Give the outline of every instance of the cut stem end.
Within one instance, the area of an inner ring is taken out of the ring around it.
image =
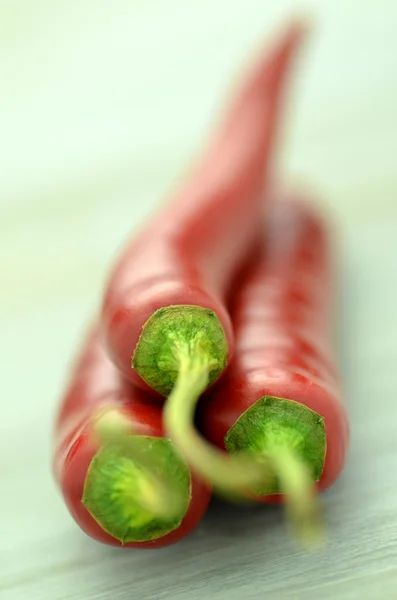
[[[90,464],[85,481],[82,502],[92,516],[104,530],[122,543],[148,541],[162,537],[179,526],[188,508],[191,497],[191,485],[189,469],[168,439],[133,434],[128,419],[118,411],[108,411],[100,416],[95,424],[94,432],[101,445]]]
[[[323,417],[298,402],[280,398],[265,396],[259,400],[246,411],[242,415],[230,429],[225,437],[226,448],[233,455],[242,453],[257,458],[262,457],[268,466],[270,474],[267,480],[255,488],[256,496],[268,496],[276,494],[286,494],[287,517],[291,527],[304,546],[311,547],[320,545],[324,538],[324,530],[320,512],[319,502],[314,485],[320,479],[324,466],[326,450],[326,435]]]
[[[227,364],[228,352],[228,346],[226,336],[221,323],[214,311],[199,306],[181,305],[176,305],[161,308],[154,313],[145,324],[132,358],[132,367],[146,382],[150,387],[164,396],[168,396],[175,385],[179,370],[179,357],[178,346],[182,345],[186,348],[194,346],[199,338],[201,347],[207,359],[208,372],[207,379],[207,385],[211,385],[219,376]]]

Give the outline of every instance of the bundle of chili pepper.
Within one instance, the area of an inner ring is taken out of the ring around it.
[[[321,491],[335,481],[344,464],[349,436],[348,421],[340,390],[333,345],[333,265],[328,231],[323,220],[311,204],[296,197],[272,202],[262,244],[234,294],[234,301],[231,313],[236,335],[236,353],[227,373],[218,386],[202,401],[202,428],[207,439],[220,449],[265,462],[269,475],[251,490],[250,496],[260,501],[281,501],[286,493],[291,522],[298,527],[304,541],[310,541],[318,532],[318,518],[314,487]],[[165,419],[169,435],[193,468],[214,485],[222,487],[222,478],[208,466],[205,454],[198,451],[203,443],[194,428],[192,419],[200,388],[191,388],[190,398],[179,392],[178,380],[165,408]],[[224,453],[219,450],[217,469],[221,472]]]
[[[129,245],[113,271],[104,300],[101,325],[107,348],[102,348],[98,331],[92,335],[78,363],[62,405],[56,429],[57,437],[54,465],[56,476],[70,511],[85,531],[97,539],[112,544],[155,546],[176,541],[196,525],[205,511],[210,493],[200,478],[214,483],[225,492],[251,495],[268,478],[269,464],[262,456],[228,455],[211,446],[196,434],[190,423],[196,398],[219,379],[234,353],[232,323],[225,304],[233,281],[252,250],[261,228],[264,197],[281,114],[283,86],[302,37],[303,28],[293,23],[279,39],[272,50],[266,52],[236,97],[214,142],[196,171],[174,201],[158,214]],[[167,426],[176,444],[186,455],[183,459],[169,439],[163,437],[161,407],[150,404],[147,393],[165,397],[171,393],[171,403],[165,414]],[[190,430],[194,444],[186,443],[185,432]],[[189,471],[185,459],[194,471]],[[107,359],[106,350],[114,364]]]

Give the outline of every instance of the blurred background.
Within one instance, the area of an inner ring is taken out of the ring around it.
[[[281,163],[287,181],[304,182],[338,218],[343,241],[343,369],[355,419],[350,478],[365,487],[367,469],[379,473],[392,459],[392,430],[397,424],[394,403],[383,409],[380,399],[391,398],[395,390],[397,271],[397,40],[395,32],[397,4],[394,0],[318,0],[314,2],[242,0],[112,0],[0,0],[0,353],[1,375],[0,465],[2,476],[0,500],[0,588],[6,591],[4,598],[62,598],[128,598],[127,591],[111,596],[113,571],[126,578],[126,590],[141,592],[141,598],[161,598],[155,587],[135,587],[127,567],[132,556],[119,558],[84,538],[71,522],[49,474],[52,419],[76,345],[86,323],[98,307],[105,278],[117,252],[132,230],[172,192],[207,140],[228,97],[256,50],[297,10],[312,17],[314,30],[300,58],[283,133]],[[371,574],[372,561],[342,546],[349,530],[358,549],[363,544],[359,534],[368,529],[368,514],[395,514],[397,495],[385,490],[391,479],[386,476],[376,484],[384,492],[381,507],[376,495],[357,512],[357,498],[351,495],[344,509],[350,520],[338,529],[341,517],[334,513],[339,573],[349,559],[352,571],[364,564]],[[230,542],[226,529],[209,543],[223,547],[224,562],[237,570],[239,541]],[[201,597],[188,588],[173,588],[170,598],[201,598],[211,589],[222,599],[221,567],[214,577]],[[206,568],[203,534],[199,534],[201,564],[191,581],[199,581]],[[379,579],[367,580],[360,597],[375,598]],[[96,590],[96,561],[102,561],[102,595]],[[191,545],[170,555],[180,560],[191,548],[191,565],[196,559]],[[293,551],[275,538],[286,561]],[[262,556],[253,568],[254,578],[262,577]],[[149,570],[150,558],[133,559]],[[349,598],[341,588],[334,598]],[[385,559],[381,552],[377,559],[378,570]],[[358,460],[365,447],[365,466]],[[279,598],[290,598],[287,587]],[[256,532],[255,547],[263,543]],[[369,425],[376,422],[379,437]]]

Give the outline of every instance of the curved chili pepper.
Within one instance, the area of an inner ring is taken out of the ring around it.
[[[175,543],[192,531],[205,514],[211,495],[210,488],[189,470],[186,464],[163,433],[161,407],[148,403],[144,393],[124,380],[107,357],[96,330],[91,332],[77,362],[59,412],[55,430],[54,473],[69,511],[81,528],[91,537],[106,544],[118,546],[153,548]]]
[[[114,269],[107,287],[102,312],[103,331],[110,355],[124,376],[143,388],[167,396],[173,388],[183,361],[200,353],[207,366],[207,376],[203,384],[203,390],[218,379],[233,354],[234,343],[231,322],[224,302],[233,277],[248,256],[259,227],[263,194],[280,118],[283,86],[302,37],[303,27],[294,23],[280,37],[272,50],[265,52],[233,102],[216,137],[198,167],[175,198],[149,222],[127,247]]]
[[[266,461],[269,469],[268,476],[248,494],[260,501],[282,501],[285,493],[290,495],[291,516],[304,534],[314,533],[310,526],[317,525],[313,489],[314,481],[318,490],[323,490],[336,480],[344,464],[348,445],[349,427],[335,361],[333,338],[334,277],[329,235],[320,214],[311,206],[297,198],[275,201],[268,216],[266,239],[236,291],[231,312],[236,335],[236,352],[227,374],[202,403],[202,424],[204,435],[214,445],[231,453]],[[190,464],[215,484],[219,485],[216,473],[208,468],[200,453],[195,453],[189,429],[193,408],[187,409],[179,402],[170,403],[166,420],[172,439],[189,459]]]

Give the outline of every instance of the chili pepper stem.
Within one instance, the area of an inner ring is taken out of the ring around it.
[[[194,425],[194,415],[197,401],[208,385],[208,374],[211,366],[206,355],[200,348],[202,335],[197,334],[196,338],[190,346],[182,343],[175,343],[175,353],[179,362],[178,375],[173,389],[165,405],[164,414],[165,426],[174,444],[189,463],[199,475],[226,495],[233,496],[247,493],[252,487],[266,480],[268,468],[266,464],[245,456],[231,456],[208,443],[204,439],[197,431]]]
[[[257,459],[261,456],[268,466],[271,474],[268,480],[254,489],[255,494],[263,497],[282,493],[286,494],[287,517],[291,526],[300,538],[303,545],[308,546],[319,545],[323,537],[322,524],[318,499],[315,490],[314,483],[320,480],[324,466],[326,451],[326,435],[323,417],[303,404],[288,399],[269,396],[265,396],[259,399],[240,416],[226,434],[224,439],[226,448],[233,456],[244,453]]]
[[[178,500],[173,492],[170,482],[158,473],[158,460],[157,453],[151,450],[141,441],[149,436],[137,436],[131,430],[131,425],[121,412],[116,410],[110,410],[98,417],[94,426],[95,435],[103,448],[111,446],[117,447],[119,453],[131,458],[141,471],[145,480],[145,484],[139,495],[139,502],[143,508],[154,512],[160,517],[172,517],[179,508]]]
[[[199,335],[201,350],[207,358],[206,369],[206,385],[213,384],[226,366],[228,357],[228,344],[221,322],[213,311],[199,306],[181,305],[173,305],[156,310],[145,324],[132,358],[132,367],[150,387],[164,396],[168,396],[174,387],[180,366],[180,348],[192,349]]]
[[[134,541],[147,541],[165,534],[179,526],[188,508],[191,496],[190,474],[186,464],[176,452],[169,440],[145,435],[136,435],[131,429],[131,423],[119,410],[109,410],[100,414],[94,425],[94,434],[100,445],[89,466],[84,487],[82,502],[95,520],[111,535],[123,543]]]
[[[313,479],[304,461],[300,459],[292,444],[288,444],[288,435],[285,444],[281,435],[270,436],[264,452],[231,454],[225,453],[207,442],[197,431],[194,425],[194,413],[198,399],[207,387],[209,366],[204,353],[200,351],[200,342],[198,337],[196,344],[190,347],[182,344],[176,345],[175,351],[180,365],[175,385],[165,405],[164,414],[165,425],[174,444],[192,467],[206,480],[223,494],[231,498],[241,495],[262,495],[258,490],[271,489],[274,479],[278,480],[287,498],[287,516],[291,527],[303,546],[312,547],[320,544],[322,537],[322,527],[317,496],[314,490]]]
[[[287,498],[286,508],[289,525],[304,547],[320,546],[324,538],[324,533],[319,504],[312,478],[307,467],[299,457],[294,448],[287,445],[270,444],[267,449],[267,456]]]

